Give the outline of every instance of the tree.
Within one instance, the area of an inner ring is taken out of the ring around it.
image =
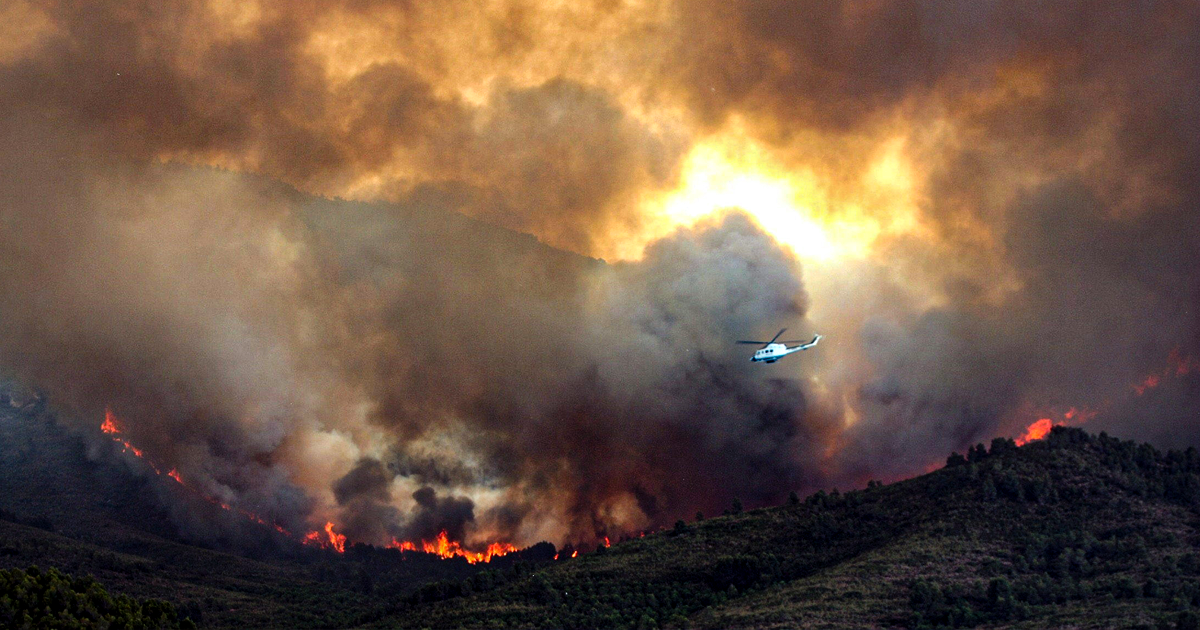
[[[946,463],[946,467],[949,468],[966,465],[968,460],[961,455],[956,452],[954,452],[947,458]]]
[[[732,500],[731,510],[731,514],[737,515],[742,513],[743,507],[741,501],[736,497]]]
[[[1014,440],[1010,438],[996,437],[991,442],[990,455],[994,456],[1009,451],[1015,450],[1017,447]]]
[[[989,601],[994,605],[1002,601],[1010,599],[1012,595],[1011,585],[1005,577],[993,578],[989,584],[987,593]]]
[[[982,500],[989,502],[997,500],[997,490],[995,484],[994,484],[990,475],[988,475],[984,481],[982,489]]]

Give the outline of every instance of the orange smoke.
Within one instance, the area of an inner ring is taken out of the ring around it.
[[[1200,370],[1200,361],[1190,356],[1182,356],[1177,347],[1168,355],[1167,364],[1160,372],[1149,374],[1140,381],[1131,386],[1136,395],[1140,396],[1157,387],[1168,379],[1182,377],[1194,371]]]
[[[490,562],[493,558],[503,556],[518,550],[516,546],[508,543],[498,542],[489,544],[485,550],[480,552],[473,552],[462,547],[460,543],[449,539],[447,531],[442,530],[434,540],[422,540],[419,549],[415,542],[393,539],[388,547],[406,551],[415,551],[419,550],[445,558],[464,557],[470,564]]]

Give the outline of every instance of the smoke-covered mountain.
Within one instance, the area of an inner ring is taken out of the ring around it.
[[[660,525],[740,499],[751,505],[776,502],[790,490],[903,478],[935,466],[945,452],[1000,435],[1030,439],[1054,424],[1081,424],[1172,448],[1197,444],[1200,290],[1198,24],[1195,2],[1123,4],[986,2],[956,9],[922,1],[873,3],[676,0],[617,3],[304,3],[283,9],[262,3],[117,1],[86,7],[54,0],[18,0],[2,10],[0,63],[0,370],[51,400],[63,422],[90,432],[110,417],[121,440],[201,495],[292,532],[336,530],[352,540],[413,545],[443,532],[477,551],[489,544],[594,543],[600,537]],[[778,365],[752,367],[730,342],[787,328],[799,336],[821,331],[828,342]],[[223,537],[221,522],[191,517],[192,536]]]

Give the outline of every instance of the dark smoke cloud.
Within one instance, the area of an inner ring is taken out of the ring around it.
[[[125,422],[128,437],[208,494],[299,530],[332,518],[356,541],[431,536],[444,527],[457,537],[583,540],[722,509],[736,496],[752,504],[779,500],[789,490],[913,474],[974,442],[1017,433],[1038,416],[1069,406],[1098,410],[1089,425],[1171,446],[1196,444],[1197,377],[1178,374],[1140,397],[1131,388],[1174,356],[1200,357],[1200,145],[1200,17],[1193,3],[695,2],[636,7],[601,2],[557,9],[516,2],[493,11],[455,2],[431,11],[410,3],[293,3],[285,11],[245,3],[242,14],[221,3],[17,3],[28,16],[0,33],[0,363],[92,428],[108,406]],[[866,256],[806,267],[736,211],[652,241],[640,260],[606,263],[579,255],[605,255],[652,226],[643,202],[676,185],[688,147],[732,129],[769,146],[787,165],[817,173],[835,194],[853,195],[877,146],[898,136],[913,167],[917,232],[881,235]],[[829,339],[787,371],[753,370],[733,339],[786,327]],[[386,205],[313,198],[303,193],[387,199]]]
[[[392,530],[401,518],[401,514],[393,504],[390,483],[392,477],[380,461],[372,458],[363,458],[351,470],[333,484],[334,497],[341,508],[341,531],[353,540],[366,541],[386,541],[393,534]]]
[[[412,496],[416,503],[416,507],[406,527],[404,537],[408,539],[432,540],[438,537],[441,532],[445,532],[450,540],[463,540],[466,535],[466,528],[474,519],[474,503],[467,498],[445,497],[439,498],[435,490],[429,487],[421,487]]]
[[[621,521],[628,527],[645,526],[669,515],[722,509],[735,496],[757,501],[776,499],[818,474],[801,462],[828,426],[807,417],[804,395],[797,383],[761,379],[730,339],[781,322],[801,322],[807,305],[795,261],[741,214],[673,236],[653,245],[642,262],[605,266],[551,253],[520,257],[475,238],[473,248],[442,249],[448,240],[430,240],[425,233],[362,230],[382,208],[362,207],[363,215],[322,232],[337,247],[355,253],[352,260],[370,260],[380,292],[389,297],[383,334],[404,336],[380,345],[370,375],[382,380],[366,385],[386,400],[375,419],[399,436],[470,428],[462,438],[485,459],[471,466],[421,440],[401,446],[388,468],[403,478],[450,488],[480,484],[504,489],[509,507],[484,515],[483,526],[516,536],[512,514],[565,508],[569,535],[586,539]],[[562,266],[548,268],[546,254],[561,259]],[[430,247],[440,248],[436,257],[423,253]]]

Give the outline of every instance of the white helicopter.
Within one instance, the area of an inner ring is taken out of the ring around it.
[[[774,363],[783,357],[798,351],[806,350],[815,346],[823,336],[817,333],[810,342],[804,343],[800,340],[776,341],[787,329],[783,328],[769,341],[761,341],[739,340],[735,343],[744,344],[763,344],[762,348],[756,351],[749,361],[754,362]],[[788,343],[796,343],[801,345],[788,348]]]

